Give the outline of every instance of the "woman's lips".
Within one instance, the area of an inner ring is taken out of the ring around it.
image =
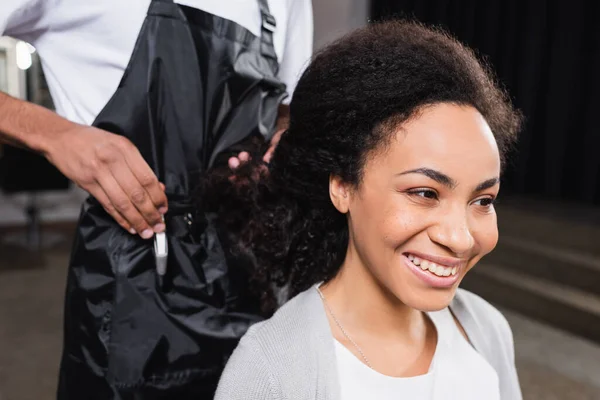
[[[460,271],[464,262],[459,259],[453,259],[444,257],[430,256],[419,253],[407,252],[402,255],[406,265],[418,277],[430,286],[440,288],[445,288],[453,286],[458,280],[460,276]]]

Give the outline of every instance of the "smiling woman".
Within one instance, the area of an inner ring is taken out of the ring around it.
[[[355,276],[364,284],[370,280],[382,286],[405,306],[422,311],[440,310],[449,304],[460,280],[477,261],[495,247],[497,240],[497,229],[493,203],[499,189],[500,161],[498,147],[489,126],[479,112],[473,106],[440,103],[423,108],[418,118],[411,119],[395,132],[385,151],[367,159],[363,167],[361,181],[357,187],[349,185],[340,178],[333,175],[330,184],[333,204],[340,213],[348,215],[350,237],[348,253],[342,267],[342,272],[324,286],[323,292],[332,291],[335,286]],[[352,274],[344,273],[351,269],[357,271]]]
[[[240,244],[255,262],[254,281],[262,291],[265,305],[274,309],[274,286],[284,286],[293,298],[268,320],[253,327],[243,339],[231,359],[219,385],[217,399],[397,399],[521,399],[515,367],[511,331],[502,315],[484,300],[458,288],[462,278],[497,244],[498,236],[494,201],[498,193],[504,156],[515,139],[521,117],[472,52],[444,33],[412,22],[386,22],[355,31],[318,54],[300,80],[291,103],[290,126],[275,151],[269,173],[252,194],[252,222],[243,229]]]

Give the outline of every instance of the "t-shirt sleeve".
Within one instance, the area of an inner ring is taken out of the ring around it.
[[[27,41],[31,41],[47,28],[46,12],[50,8],[53,1],[49,0],[1,0],[2,4],[0,7],[0,36],[10,36],[14,38]]]
[[[283,102],[289,104],[298,79],[310,61],[313,49],[313,30],[314,28],[312,3],[311,0],[289,0],[289,6],[287,20],[287,26],[284,53],[284,55],[280,63],[279,78],[286,84],[288,96]]]

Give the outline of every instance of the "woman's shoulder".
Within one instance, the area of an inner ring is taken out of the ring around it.
[[[450,306],[450,309],[464,330],[473,347],[483,356],[498,373],[501,398],[518,400],[522,399],[519,380],[515,365],[515,356],[513,334],[507,319],[498,309],[478,295],[459,288]]]
[[[458,289],[454,298],[450,306],[451,311],[455,314],[460,323],[471,328],[476,328],[486,334],[498,335],[509,339],[512,347],[512,332],[509,323],[503,314],[495,307],[479,295],[463,289]]]
[[[312,287],[292,298],[283,305],[268,319],[252,326],[245,335],[258,343],[267,343],[272,347],[275,336],[279,338],[281,342],[290,341],[304,341],[310,339],[305,333],[324,327],[323,323],[327,319],[321,319],[317,317],[322,313],[322,308],[318,294]]]
[[[327,319],[316,291],[309,289],[291,299],[278,310],[271,318],[253,325],[243,337],[228,362],[220,381],[216,399],[279,399],[282,393],[294,392],[303,398],[302,391],[312,385],[299,385],[298,376],[302,377],[303,382],[314,382],[318,380],[319,366],[331,364],[319,362],[318,358],[326,357],[332,351],[328,346],[334,347],[330,336]]]

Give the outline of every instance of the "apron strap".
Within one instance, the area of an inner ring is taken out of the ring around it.
[[[272,59],[277,63],[277,57],[274,49],[273,34],[276,29],[276,21],[270,12],[267,0],[258,0],[259,5],[261,14],[261,54],[266,57]]]
[[[181,20],[186,20],[184,15],[174,1],[175,0],[151,0],[148,10],[147,16],[155,15],[153,16],[163,16]]]
[[[267,0],[258,0],[261,16],[261,53],[264,57],[268,58],[277,63],[277,56],[274,47],[273,34],[276,29],[276,21],[270,12]],[[151,3],[162,3],[173,4],[174,0],[152,0]],[[153,8],[150,6],[149,10]]]

